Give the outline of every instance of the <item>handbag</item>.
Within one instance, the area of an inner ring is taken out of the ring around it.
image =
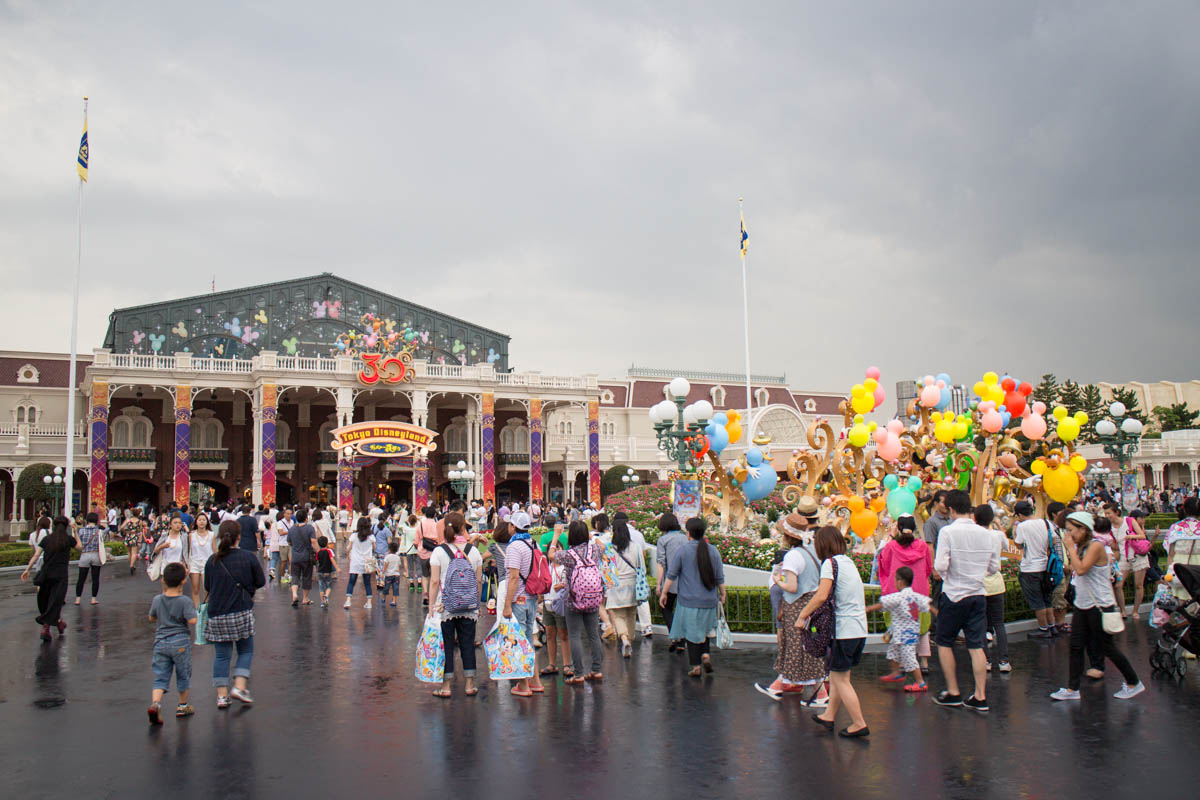
[[[801,629],[801,643],[805,650],[815,658],[828,658],[836,632],[835,627],[835,599],[837,586],[839,566],[835,556],[832,562],[833,584],[827,601],[810,616],[808,627]]]
[[[633,565],[625,556],[618,551],[614,551],[622,561],[635,570],[635,599],[639,604],[648,600],[650,595],[650,591],[646,575],[644,564],[637,566]]]
[[[423,533],[420,538],[422,550],[423,549],[427,551],[432,551],[436,549],[438,545],[435,539],[425,536]],[[424,519],[418,525],[418,530],[423,530],[424,524]]]
[[[32,583],[34,586],[41,587],[45,582],[45,575],[44,564],[35,572],[32,578]]]
[[[196,630],[194,644],[203,646],[208,644],[204,634],[205,629],[208,618],[207,609],[207,603],[201,603],[197,612],[197,617]]]
[[[374,575],[377,571],[377,564],[374,555],[370,555],[365,558],[363,569],[365,575]]]
[[[163,555],[161,551],[154,556],[147,566],[147,576],[152,581],[157,581],[161,579],[163,567]]]
[[[102,530],[98,530],[97,534],[98,540],[98,557],[101,565],[103,566],[107,561],[108,555],[104,540],[104,534]]]
[[[734,645],[732,634],[726,619],[724,606],[720,604],[719,609],[714,646],[718,649],[731,649]]]
[[[1102,627],[1105,633],[1112,635],[1120,633],[1125,630],[1125,625],[1124,620],[1118,608],[1113,605],[1108,608],[1102,609],[1101,614]]]

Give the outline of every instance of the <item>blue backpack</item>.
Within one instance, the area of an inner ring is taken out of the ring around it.
[[[1048,556],[1046,573],[1052,587],[1057,587],[1062,581],[1064,577],[1064,566],[1062,556],[1055,550],[1052,530],[1049,522],[1046,522],[1048,537]]]
[[[475,570],[464,552],[452,548],[444,543],[442,547],[450,558],[450,563],[446,570],[441,597],[442,605],[447,613],[456,614],[479,610],[480,589]]]

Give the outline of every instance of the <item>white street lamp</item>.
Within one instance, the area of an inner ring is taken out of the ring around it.
[[[692,405],[695,421],[700,424],[706,424],[712,418],[713,410],[712,404],[705,400],[700,400]]]
[[[1101,419],[1095,426],[1096,433],[1102,436],[1111,436],[1115,435],[1117,428],[1113,421],[1108,419]]]
[[[668,387],[669,393],[674,397],[680,399],[686,398],[690,391],[690,384],[688,380],[682,377],[677,377],[671,381]]]
[[[1144,426],[1140,421],[1133,417],[1129,417],[1124,420],[1121,425],[1121,430],[1127,434],[1140,436],[1143,431]]]
[[[1109,408],[1110,414],[1114,417],[1120,418],[1125,415],[1127,409],[1124,404],[1119,401],[1114,401]]]

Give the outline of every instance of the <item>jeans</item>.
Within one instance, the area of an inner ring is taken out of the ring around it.
[[[153,688],[157,690],[169,690],[172,671],[174,671],[177,691],[182,692],[189,689],[192,670],[191,657],[191,641],[189,635],[181,634],[155,643],[152,664],[155,677]]]
[[[90,570],[91,578],[91,594],[92,598],[97,597],[99,588],[101,568],[99,565],[92,565],[91,567],[79,567],[78,577],[76,585],[76,598],[80,598],[83,593],[85,580]]]
[[[1005,601],[1005,594],[986,596],[986,616],[988,628],[993,631],[994,637],[993,641],[994,655],[1001,661],[1009,661],[1007,634],[1004,621]]]
[[[277,573],[280,561],[280,555],[278,551],[270,551],[270,562],[269,567],[270,571]]]
[[[573,664],[579,675],[583,675],[584,654],[583,639],[585,633],[590,643],[591,663],[590,673],[602,672],[603,648],[599,630],[599,618],[598,611],[584,612],[577,611],[568,604],[566,610],[566,621]]]
[[[1112,636],[1103,630],[1101,612],[1098,608],[1076,609],[1073,618],[1070,639],[1069,674],[1067,689],[1078,690],[1084,669],[1084,651],[1094,649],[1113,662],[1120,671],[1127,685],[1137,685],[1138,678],[1128,659],[1117,647]]]
[[[251,674],[251,665],[254,647],[254,640],[252,636],[235,642],[213,642],[214,649],[213,672],[213,687],[225,687],[229,685],[230,679],[230,665],[233,648],[236,643],[237,655],[236,663],[232,672],[232,676],[249,678]]]
[[[386,598],[390,592],[393,597],[397,597],[399,594],[399,586],[400,576],[398,575],[385,576],[385,582],[382,593],[382,596]]]
[[[410,582],[420,580],[420,558],[414,553],[406,555],[407,569],[407,577]]]
[[[456,617],[442,621],[441,625],[444,643],[445,657],[445,677],[452,677],[455,673],[455,663],[454,656],[456,645],[460,654],[464,677],[471,678],[476,675],[476,659],[475,646],[476,620],[463,617]]]
[[[520,602],[514,601],[512,608],[514,618],[522,625],[525,631],[527,638],[532,646],[534,642],[534,626],[536,619],[536,598],[528,596],[524,602]]]
[[[356,584],[359,577],[359,573],[350,573],[348,581],[346,593],[347,597],[352,596]],[[369,575],[363,574],[363,585],[366,597],[371,599],[373,591],[372,582]]]
[[[323,593],[331,591],[335,581],[333,573],[318,573],[318,587],[320,592]]]

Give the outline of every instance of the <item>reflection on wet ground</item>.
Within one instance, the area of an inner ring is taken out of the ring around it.
[[[1143,624],[1120,637],[1150,689],[1127,703],[1110,697],[1120,683],[1113,668],[1103,685],[1086,686],[1082,703],[1053,704],[1046,695],[1066,680],[1067,643],[1013,643],[1014,673],[989,679],[990,715],[938,708],[928,700],[877,685],[887,667],[881,656],[869,656],[854,674],[873,735],[869,742],[838,740],[808,720],[809,713],[794,702],[775,703],[754,691],[751,683],[771,677],[772,650],[750,647],[715,654],[716,675],[698,681],[685,676],[685,657],[669,654],[662,639],[640,642],[630,662],[607,650],[604,684],[579,689],[552,682],[545,696],[522,701],[486,680],[478,698],[435,699],[413,676],[414,648],[422,616],[419,598],[405,593],[398,608],[361,609],[361,592],[353,610],[292,609],[278,587],[259,594],[253,684],[256,706],[217,712],[210,684],[212,647],[194,648],[194,717],[151,730],[146,723],[153,627],[144,618],[155,587],[142,576],[124,577],[107,568],[99,607],[66,608],[67,637],[42,645],[32,620],[33,596],[10,575],[0,577],[0,747],[7,770],[5,796],[17,798],[82,796],[147,797],[343,797],[349,792],[391,792],[404,797],[680,798],[785,796],[1006,798],[1152,795],[1158,800],[1197,796],[1200,761],[1195,755],[1200,704],[1200,669],[1193,669],[1181,684],[1150,677],[1146,659],[1154,633]]]

